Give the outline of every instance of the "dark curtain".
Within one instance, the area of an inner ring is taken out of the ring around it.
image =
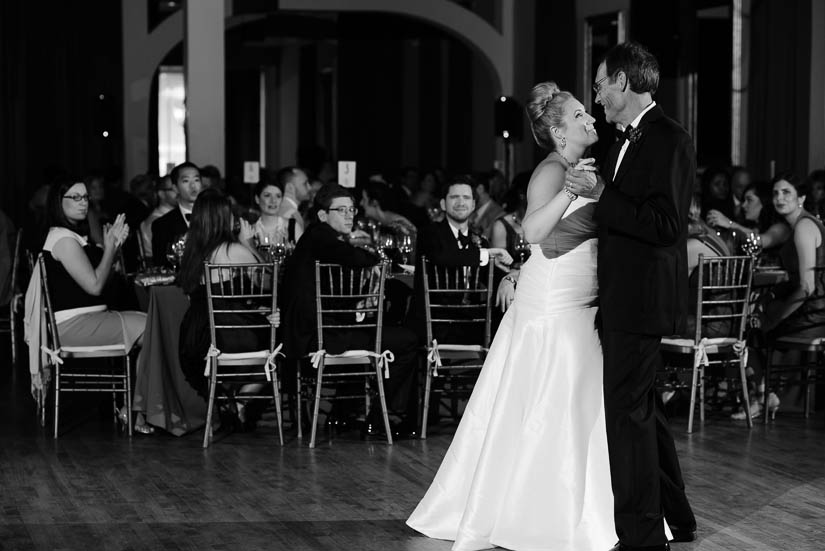
[[[771,0],[754,0],[751,9],[751,36],[749,88],[747,165],[758,180],[770,178],[770,162],[774,159],[776,174],[790,169],[800,175],[807,174],[808,164],[811,25],[811,0],[799,0],[792,2],[778,2]]]
[[[93,169],[107,173],[118,173],[122,155],[122,69],[120,15],[120,3],[107,0],[92,0],[80,3],[44,0],[39,2],[0,2],[0,183],[0,207],[20,223],[25,214],[24,206],[32,192],[59,169],[82,175]]]

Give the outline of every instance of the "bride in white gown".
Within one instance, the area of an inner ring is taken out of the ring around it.
[[[497,546],[517,550],[607,551],[616,541],[603,403],[601,346],[594,324],[597,297],[595,225],[592,220],[593,202],[564,190],[565,169],[578,161],[587,147],[598,140],[591,117],[579,101],[550,82],[535,86],[527,109],[535,140],[551,152],[535,169],[528,188],[528,210],[522,226],[533,253],[521,269],[514,301],[505,315],[450,447],[427,493],[406,523],[429,537],[455,541],[453,550],[478,550]]]

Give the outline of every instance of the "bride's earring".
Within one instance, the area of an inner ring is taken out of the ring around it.
[[[562,137],[561,140],[561,149],[563,150],[566,146],[566,137]]]

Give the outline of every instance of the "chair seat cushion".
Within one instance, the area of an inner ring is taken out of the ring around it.
[[[694,349],[695,343],[694,339],[674,337],[666,337],[661,339],[662,349],[666,351],[674,351],[684,353],[692,353]],[[705,351],[710,354],[717,353],[722,349],[733,346],[737,341],[737,339],[728,337],[721,337],[717,338],[711,338],[705,339]]]
[[[60,348],[61,356],[68,357],[92,357],[123,356],[128,353],[124,344],[114,344],[112,345],[88,346],[65,346]]]

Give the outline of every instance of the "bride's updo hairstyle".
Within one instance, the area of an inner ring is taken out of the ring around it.
[[[539,146],[552,152],[557,150],[551,131],[551,127],[563,127],[563,105],[574,96],[566,91],[561,91],[555,82],[547,81],[535,85],[531,91],[529,101],[526,107],[526,111],[534,139]]]

